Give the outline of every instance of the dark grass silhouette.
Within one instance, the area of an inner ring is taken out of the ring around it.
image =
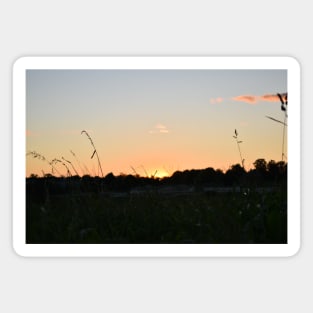
[[[91,159],[96,155],[98,163],[98,166],[101,172],[101,177],[103,177],[103,173],[100,160],[98,154],[98,153],[91,137],[90,136],[87,131],[83,130],[82,132],[81,130],[81,134],[85,134],[89,140],[94,150],[91,156]]]
[[[281,162],[267,161],[260,159],[254,162],[255,168],[248,172],[238,164],[232,166],[226,173],[212,169],[177,171],[170,177],[161,179],[154,177],[144,177],[129,175],[116,176],[109,174],[103,178],[90,176],[59,178],[48,175],[42,178],[34,177],[26,179],[26,243],[102,243],[106,244],[117,243],[183,244],[210,243],[214,244],[239,243],[287,243],[287,163]]]
[[[287,93],[281,94],[277,93],[277,97],[278,97],[281,103],[281,111],[285,112],[284,113],[284,121],[281,121],[272,117],[268,116],[265,116],[268,118],[283,125],[283,130],[282,147],[282,159],[281,159],[283,162],[286,157],[284,152],[285,140],[285,136],[287,124],[287,117],[288,119],[287,111],[288,99],[288,95]]]
[[[244,142],[238,139],[238,133],[236,129],[235,129],[234,133],[236,134],[233,137],[236,141],[240,157],[242,167],[244,168],[244,161],[245,161],[242,157],[240,146],[241,142],[242,143]]]

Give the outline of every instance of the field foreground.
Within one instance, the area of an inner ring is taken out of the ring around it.
[[[41,190],[41,195],[34,194],[31,187],[27,186],[26,205],[26,243],[47,243],[72,244],[85,243],[114,244],[136,243],[155,244],[216,244],[287,243],[287,189],[281,185],[263,188],[215,187],[193,186],[183,185],[154,187],[150,186],[144,186],[121,192],[102,190],[94,191],[86,189],[82,191],[75,188],[70,188],[63,192],[53,192],[41,182],[42,189],[38,188],[39,179],[35,179],[35,190]]]

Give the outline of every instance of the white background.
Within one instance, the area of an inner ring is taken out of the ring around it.
[[[0,77],[0,127],[2,138],[1,169],[0,252],[0,311],[8,312],[209,312],[313,312],[312,292],[313,288],[313,233],[309,178],[312,174],[312,151],[310,147],[312,127],[312,103],[313,47],[310,36],[312,24],[310,1],[223,1],[154,1],[58,1],[11,1],[0,5],[0,36],[1,40]],[[16,255],[12,248],[12,110],[12,64],[18,57],[32,55],[94,56],[133,55],[237,56],[242,55],[279,56],[283,55],[296,57],[302,65],[302,204],[302,248],[296,256],[289,258],[242,258],[162,259],[48,258],[23,258]]]

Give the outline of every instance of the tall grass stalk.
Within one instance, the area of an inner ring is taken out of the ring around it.
[[[66,168],[67,175],[68,177],[72,176],[72,174],[70,170],[66,164],[62,161],[60,159],[56,159],[56,158],[51,161],[55,164],[60,163]]]
[[[79,176],[78,172],[77,171],[73,165],[72,162],[66,159],[62,156],[62,160],[63,160],[71,165],[72,168],[77,176]]]
[[[143,165],[139,166],[142,168],[147,178],[148,176],[149,178],[149,175],[146,170],[144,166]]]
[[[31,151],[27,153],[26,156],[33,156],[31,157],[36,158],[42,161],[47,162],[51,167],[52,173],[53,175],[55,171],[59,176],[62,176],[60,172],[58,171],[54,165],[55,163],[55,159],[51,161],[48,161],[44,156],[40,154],[35,151]]]
[[[130,167],[135,175],[136,176],[140,176],[136,170],[133,166],[130,166]]]
[[[237,145],[239,153],[242,166],[243,169],[244,167],[244,161],[245,161],[242,157],[240,146],[240,145],[243,141],[238,140],[238,133],[236,129],[235,128],[235,133],[234,131],[235,135],[233,137],[235,138]]]
[[[284,119],[283,132],[282,147],[282,160],[283,162],[285,157],[286,159],[285,155],[284,150],[285,152],[285,139],[286,125],[286,121],[287,115],[286,113]]]
[[[89,174],[88,168],[86,173],[82,167],[81,163],[74,152],[71,150],[70,151],[71,153],[74,157],[81,171],[83,177],[84,174]],[[85,169],[86,171],[86,167],[85,165]]]
[[[101,173],[102,177],[104,176],[103,173],[100,160],[95,146],[92,139],[88,133],[88,132],[84,130],[80,133],[83,134],[85,134],[89,140],[91,144],[94,149],[93,153],[91,157],[91,159],[96,155],[98,162],[98,168],[100,168]]]
[[[285,157],[286,158],[284,151],[285,151],[285,139],[286,125],[286,121],[288,116],[287,115],[287,108],[288,102],[287,93],[283,94],[276,93],[281,103],[281,111],[285,112],[284,113],[283,131],[282,146],[282,160],[283,162]]]

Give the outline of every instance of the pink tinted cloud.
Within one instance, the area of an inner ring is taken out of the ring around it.
[[[280,100],[278,96],[276,95],[278,94],[266,94],[268,95],[264,95],[260,97],[262,101],[276,102],[280,102]],[[284,100],[286,100],[287,94],[285,93],[283,93],[281,94]]]
[[[276,102],[280,101],[277,95],[266,94],[268,95],[264,95],[260,97],[262,101],[275,102]]]
[[[251,104],[256,104],[258,100],[258,96],[250,95],[242,95],[234,97],[233,96],[232,100],[240,102],[245,102]]]
[[[160,130],[164,129],[168,129],[167,128],[165,125],[161,124],[157,124],[155,127],[155,128]]]
[[[169,133],[169,131],[167,127],[167,126],[164,125],[159,123],[160,124],[155,125],[154,129],[150,130],[149,133],[151,134],[164,133],[162,134]]]
[[[219,103],[223,102],[223,98],[219,97],[215,98],[211,98],[210,101],[211,104],[219,104]]]
[[[256,104],[256,103],[261,101],[274,102],[280,102],[280,100],[277,94],[266,94],[261,96],[255,95],[243,95],[237,96],[232,98],[232,100],[241,102],[245,102],[251,104]],[[282,94],[283,98],[286,98],[287,94],[285,93]]]

